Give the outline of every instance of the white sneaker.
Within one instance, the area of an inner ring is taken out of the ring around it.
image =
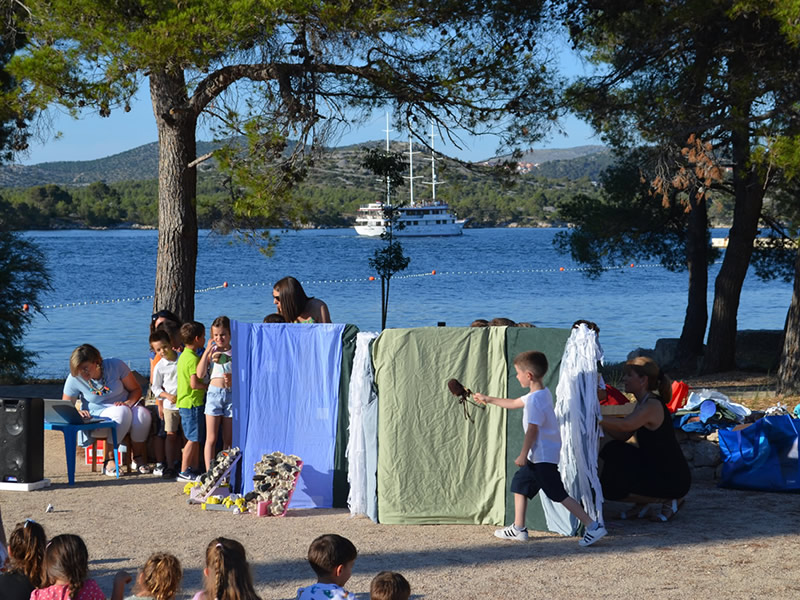
[[[159,477],[163,476],[164,471],[165,467],[164,463],[156,463],[154,470],[153,468],[153,473],[154,475]]]
[[[587,528],[582,539],[578,542],[580,546],[585,547],[591,545],[608,534],[608,532],[604,526],[597,521],[592,528]]]
[[[499,529],[494,532],[495,537],[508,540],[524,541],[528,541],[528,531],[526,527],[521,530],[517,529],[513,524],[501,529]]]

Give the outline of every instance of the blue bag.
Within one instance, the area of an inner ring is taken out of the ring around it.
[[[800,492],[800,464],[798,460],[798,420],[792,418],[788,415],[766,417],[757,421],[750,426],[736,431],[720,429],[718,433],[720,450],[723,463],[720,487],[768,491]]]

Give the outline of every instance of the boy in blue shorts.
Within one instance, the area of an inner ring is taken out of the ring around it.
[[[205,392],[207,385],[195,374],[200,359],[195,350],[202,350],[205,344],[205,329],[202,323],[192,321],[183,324],[180,329],[185,349],[177,359],[177,398],[175,404],[179,409],[181,424],[187,441],[182,452],[181,471],[178,476],[178,480],[195,481],[200,474],[200,443],[205,435],[205,420],[203,412]]]
[[[507,409],[523,408],[523,425],[525,436],[520,454],[514,462],[520,468],[513,477],[510,489],[514,493],[515,507],[515,519],[513,524],[494,532],[497,538],[526,542],[528,535],[525,520],[528,499],[532,498],[542,489],[550,500],[560,503],[585,526],[585,534],[579,542],[580,546],[588,546],[605,536],[608,532],[601,523],[592,520],[579,503],[568,495],[563,485],[558,469],[561,445],[560,432],[553,405],[552,395],[542,382],[548,368],[548,363],[544,354],[537,351],[521,352],[514,360],[517,379],[522,387],[530,389],[530,393],[518,399],[493,398],[479,393],[472,395],[476,402],[483,404],[494,404]]]

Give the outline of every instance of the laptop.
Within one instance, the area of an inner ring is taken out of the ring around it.
[[[71,402],[63,400],[44,399],[45,410],[44,417],[46,422],[57,424],[64,424],[77,425],[97,423],[108,421],[108,419],[95,417],[84,418]]]

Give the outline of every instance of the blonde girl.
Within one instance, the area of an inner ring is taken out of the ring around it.
[[[212,540],[209,544],[206,551],[206,565],[204,571],[205,589],[194,596],[193,600],[261,600],[254,588],[250,568],[247,562],[245,548],[237,541],[223,537],[219,537]]]
[[[148,559],[139,574],[132,595],[125,600],[173,600],[179,591],[183,573],[179,560],[173,555],[166,553],[154,553]]]
[[[232,420],[233,414],[231,385],[232,381],[231,342],[230,319],[225,316],[220,316],[211,324],[211,334],[205,350],[198,364],[196,374],[198,378],[205,378],[210,366],[210,380],[205,402],[206,436],[204,455],[206,467],[210,470],[215,453],[217,437],[221,422],[222,428],[223,450],[232,446]]]

